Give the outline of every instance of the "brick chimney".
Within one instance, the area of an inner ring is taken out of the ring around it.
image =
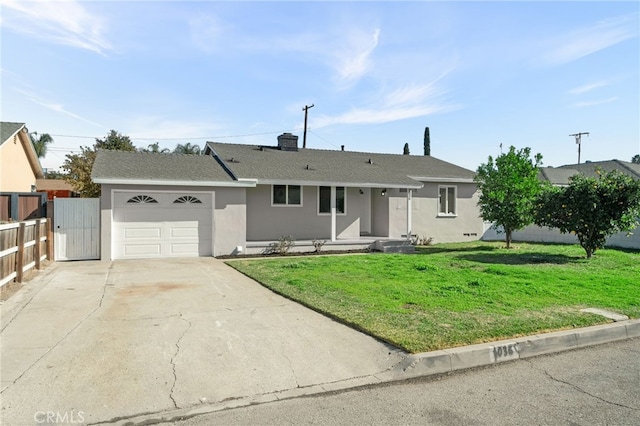
[[[277,137],[278,141],[278,149],[285,151],[298,151],[298,136],[290,133],[283,133]]]

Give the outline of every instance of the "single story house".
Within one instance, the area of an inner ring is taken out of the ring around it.
[[[433,157],[356,152],[299,148],[297,136],[287,133],[279,135],[276,147],[208,142],[201,156],[134,152],[99,151],[92,172],[92,179],[101,185],[101,259],[185,256],[214,256],[262,252],[281,237],[290,235],[297,241],[296,246],[313,249],[311,239],[327,241],[325,249],[367,247],[377,240],[420,238],[432,238],[435,243],[477,240],[483,233],[483,223],[477,205],[479,195],[473,179],[474,172]]]
[[[572,164],[555,167],[546,167],[540,168],[539,179],[558,186],[567,186],[572,176],[579,174],[591,177],[596,177],[598,171],[608,172],[616,170],[640,181],[640,164],[617,160],[609,160],[607,161],[588,162],[577,164]],[[534,225],[530,225],[513,233],[512,237],[513,241],[577,244],[578,240],[574,234],[562,234],[556,229],[551,229]],[[607,241],[606,246],[640,249],[640,228],[636,228],[631,234],[623,232],[612,235]],[[497,228],[490,226],[483,235],[483,240],[504,240],[504,233],[499,233]]]
[[[44,178],[44,174],[27,129],[24,123],[6,122],[0,122],[0,192],[34,192],[36,189],[36,180]]]

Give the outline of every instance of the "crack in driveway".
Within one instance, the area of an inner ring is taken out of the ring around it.
[[[105,281],[102,285],[102,294],[96,307],[58,340],[55,344],[51,346],[38,358],[30,365],[16,378],[8,385],[1,390],[0,393],[1,394],[8,390],[15,384],[28,372],[58,346],[72,333],[99,310],[102,306],[105,296],[111,272],[113,268],[113,263],[111,263],[107,271]],[[38,293],[52,281],[50,279],[44,287],[38,291]],[[33,300],[33,296],[27,303],[27,305]],[[19,310],[22,311],[26,306],[26,305]],[[12,322],[9,322],[8,326]]]
[[[173,403],[175,409],[180,408],[177,403],[173,394],[177,382],[176,365],[175,361],[181,349],[180,344],[181,341],[193,324],[183,316],[185,315],[181,313],[178,318],[187,323],[187,326],[181,336],[177,340],[175,344],[176,350],[170,361],[171,367],[172,365],[173,382],[170,390],[169,397]]]

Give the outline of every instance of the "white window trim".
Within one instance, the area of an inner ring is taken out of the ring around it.
[[[437,217],[458,217],[457,194],[457,185],[438,185],[437,204]],[[442,188],[454,188],[454,214],[448,213],[441,213],[440,196],[440,192]]]
[[[338,212],[337,207],[337,198],[336,201],[336,216],[347,216],[347,186],[336,186],[336,197],[337,195],[337,188],[344,188],[344,213]],[[317,216],[330,216],[332,211],[326,212],[320,212],[320,185],[317,188]],[[323,187],[327,187],[331,188],[331,186],[326,185],[322,185]]]
[[[275,184],[271,184],[271,194],[270,192],[271,199],[271,207],[303,207],[303,185]],[[285,186],[286,188],[285,193],[286,191],[286,203],[282,204],[278,204],[274,203],[274,186]],[[300,204],[289,204],[289,186],[300,186]]]

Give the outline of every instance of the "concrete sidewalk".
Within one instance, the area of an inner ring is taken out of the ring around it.
[[[33,424],[36,416],[52,413],[85,423],[132,424],[174,420],[228,408],[463,369],[640,336],[640,320],[636,320],[427,353],[411,355],[373,339],[277,295],[213,258],[165,260],[55,263],[2,305],[1,325],[2,353],[2,422],[6,424]]]

